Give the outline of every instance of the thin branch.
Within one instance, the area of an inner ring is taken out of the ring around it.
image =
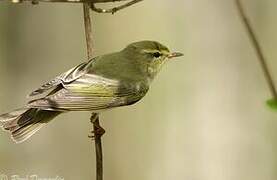
[[[51,2],[57,3],[55,2],[66,3],[106,3],[113,2],[128,1],[126,0],[8,0],[14,3],[29,2],[33,2],[37,3],[42,2],[46,2],[53,3]],[[5,0],[0,0],[1,1],[7,1]]]
[[[92,130],[93,136],[89,136],[89,137],[94,138],[95,142],[96,163],[96,179],[99,180],[103,180],[103,162],[102,147],[101,136],[105,133],[104,129],[100,126],[98,114],[93,113],[91,116],[91,121],[93,125],[93,132]],[[86,39],[87,49],[88,59],[91,59],[93,55],[93,42],[92,29],[90,13],[90,5],[89,3],[85,3],[83,4],[84,18],[84,22]]]
[[[274,99],[277,99],[276,87],[275,87],[272,76],[271,75],[268,66],[266,62],[266,59],[263,52],[259,42],[255,33],[249,21],[245,12],[242,4],[240,0],[236,0],[236,4],[239,11],[239,14],[245,26],[249,37],[251,41],[256,53],[259,60],[265,77],[271,93]]]
[[[84,3],[83,5],[84,19],[85,35],[86,39],[87,51],[88,59],[92,59],[93,57],[93,42],[92,27],[90,11],[90,4],[88,3]]]
[[[113,14],[118,11],[133,5],[134,4],[138,3],[139,2],[144,0],[133,0],[129,2],[119,6],[113,8],[107,9],[103,9],[95,7],[95,6],[92,2],[91,7],[91,9],[96,12],[101,13],[111,13]]]
[[[91,4],[91,9],[96,12],[101,13],[111,13],[113,14],[118,11],[133,5],[143,0],[133,0],[124,4],[110,9],[106,9],[98,8],[94,5],[97,3],[106,3],[113,2],[128,1],[126,0],[9,0],[13,3],[31,2],[31,3],[35,5],[35,4],[39,4],[40,2],[55,3],[87,3]],[[0,0],[0,1],[4,1],[5,0]]]
[[[103,160],[102,149],[102,145],[101,138],[105,131],[100,125],[99,120],[99,115],[95,113],[92,113],[91,118],[91,123],[93,123],[93,127],[92,136],[88,136],[93,139],[94,139],[95,143],[96,161],[96,179],[99,180],[103,180]]]

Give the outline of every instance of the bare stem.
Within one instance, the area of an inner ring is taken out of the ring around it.
[[[99,180],[103,180],[103,161],[101,137],[104,133],[105,132],[103,128],[102,129],[99,122],[99,118],[98,114],[93,113],[91,116],[91,121],[93,124],[93,134],[92,138],[94,138],[95,142],[96,163],[96,179]],[[90,13],[90,5],[89,3],[85,3],[83,4],[84,18],[84,22],[86,39],[87,49],[88,59],[91,59],[93,55],[93,42],[92,29]]]
[[[96,161],[96,179],[99,180],[103,180],[103,160],[102,149],[102,145],[101,138],[105,131],[100,125],[99,120],[99,115],[94,113],[92,113],[91,118],[91,122],[93,125],[93,129],[92,134],[93,132],[92,136],[88,136],[93,139],[94,139],[95,143]]]
[[[88,3],[84,3],[83,5],[84,19],[85,35],[86,39],[87,51],[88,59],[94,58],[93,57],[93,43],[92,26],[91,21],[90,8],[90,4]]]
[[[92,10],[99,13],[111,13],[113,14],[118,11],[133,5],[134,4],[138,3],[139,2],[144,0],[133,0],[129,2],[119,6],[109,9],[103,9],[95,7],[95,6],[92,2],[91,6]]]
[[[265,77],[271,93],[274,99],[277,99],[277,95],[275,86],[274,85],[273,79],[270,73],[268,66],[266,62],[266,59],[263,52],[259,42],[255,33],[249,21],[245,12],[242,4],[240,0],[236,0],[236,4],[239,11],[239,14],[246,29],[249,37],[254,48],[261,65]]]

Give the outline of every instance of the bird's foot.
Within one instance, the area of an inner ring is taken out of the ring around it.
[[[94,124],[94,130],[93,130],[89,133],[92,133],[87,136],[93,140],[95,140],[95,138],[100,138],[105,132],[105,130],[100,126],[98,126]]]

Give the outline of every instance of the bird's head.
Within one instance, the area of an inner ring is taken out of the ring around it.
[[[135,61],[138,67],[139,66],[140,67],[142,71],[146,73],[147,76],[151,79],[155,78],[154,77],[159,71],[164,63],[168,61],[168,60],[176,57],[183,56],[183,54],[178,52],[170,52],[170,50],[165,46],[158,42],[154,41],[138,41],[140,42],[136,42],[129,45],[123,50],[124,54],[126,54],[131,61]]]

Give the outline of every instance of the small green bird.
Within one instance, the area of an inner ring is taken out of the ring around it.
[[[175,57],[182,56],[182,53],[170,53],[169,49],[160,43],[153,41],[139,41],[131,44],[121,51],[96,57],[87,62],[82,63],[41,86],[30,94],[30,97],[35,97],[25,107],[6,114],[0,115],[0,125],[4,130],[8,130],[11,134],[12,139],[17,143],[23,142],[30,137],[48,122],[60,114],[70,111],[89,111],[97,113],[107,109],[134,104],[145,96],[153,79],[167,60]]]

